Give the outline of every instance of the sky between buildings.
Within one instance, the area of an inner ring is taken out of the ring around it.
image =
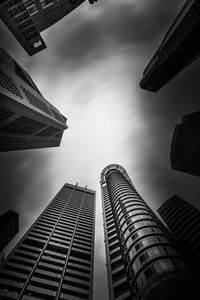
[[[200,69],[200,61],[196,62],[162,89],[155,94],[140,89],[139,84],[144,68],[159,44],[166,30],[184,2],[180,0],[98,0],[98,3],[92,6],[85,2],[71,14],[41,34],[48,48],[30,58],[3,24],[0,23],[1,46],[30,74],[45,98],[58,108],[68,119],[69,128],[65,131],[59,148],[42,149],[0,153],[1,177],[1,193],[0,212],[12,208],[20,214],[20,232],[7,250],[16,243],[65,182],[84,186],[97,191],[95,268],[94,289],[94,300],[107,299],[106,275],[101,197],[99,184],[101,172],[106,165],[117,162],[126,169],[135,187],[148,204],[155,210],[172,195],[177,194],[200,209],[199,193],[200,194],[199,178],[191,175],[172,170],[169,161],[170,142],[175,125],[181,121],[181,116],[199,110],[200,91],[199,87]]]

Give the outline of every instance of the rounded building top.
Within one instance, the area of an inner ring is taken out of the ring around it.
[[[132,183],[125,169],[121,166],[117,164],[111,164],[107,166],[103,169],[103,170],[101,174],[101,184],[106,183],[106,178],[111,172],[115,172],[117,171],[124,175],[125,178],[132,184]]]

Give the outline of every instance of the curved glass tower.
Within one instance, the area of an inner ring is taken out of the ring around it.
[[[103,171],[101,177],[101,183],[103,202],[104,220],[105,238],[110,299],[158,300],[197,299],[199,295],[197,280],[187,268],[187,262],[180,247],[169,232],[150,208],[141,197],[135,189],[125,169],[118,165],[109,165]],[[118,287],[123,282],[124,289]],[[126,278],[126,285],[124,279],[124,278]]]

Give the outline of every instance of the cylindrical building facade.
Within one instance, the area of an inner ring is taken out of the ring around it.
[[[134,187],[125,170],[120,165],[110,165],[103,170],[101,177],[101,182],[104,205],[104,217],[105,235],[107,226],[106,209],[109,204],[112,212],[123,261],[128,282],[130,287],[131,299],[150,300],[158,300],[197,299],[199,294],[196,281],[187,269],[187,262],[179,246],[169,232],[154,213],[137,192]],[[109,237],[106,240],[107,263],[109,264],[109,252],[110,246],[108,245]],[[129,299],[127,298],[121,298],[115,297],[110,293],[110,299]],[[108,277],[113,276],[111,267]]]

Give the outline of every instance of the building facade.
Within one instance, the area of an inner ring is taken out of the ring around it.
[[[140,83],[141,88],[151,91],[156,92],[180,72],[188,66],[198,58],[200,54],[200,46],[198,40],[199,35],[200,31],[200,4],[198,0],[186,0],[186,1],[179,13],[170,27],[167,31],[160,45],[145,69],[143,73],[143,77]]]
[[[93,272],[94,250],[95,216],[95,192],[86,187],[82,188],[77,185],[65,184],[35,222],[10,254],[5,260],[0,270],[0,299],[21,299],[25,300],[50,299],[66,299],[70,300],[87,299],[91,300],[93,292]]]
[[[7,211],[0,216],[0,250],[1,252],[18,232],[19,230],[19,217],[18,213],[10,209],[10,210]]]
[[[40,34],[40,32],[48,28],[70,13],[86,0],[9,0],[1,5],[0,6],[0,17],[4,23],[22,46],[29,55],[33,55],[46,48],[46,46]],[[92,4],[98,0],[89,0],[88,2]]]
[[[200,267],[200,211],[184,200],[175,194],[174,196],[168,199],[158,210],[159,214],[173,233],[177,238],[183,244],[193,261],[194,259],[194,265]]]
[[[187,267],[187,261],[183,254],[182,250],[171,234],[137,192],[134,187],[124,168],[118,165],[109,165],[103,171],[101,177],[101,183],[103,203],[104,218],[105,240],[107,262],[109,293],[110,299],[159,300],[196,299],[199,297],[198,280]]]
[[[171,165],[174,170],[178,170],[184,172],[198,176],[200,176],[200,113],[199,111],[182,117],[182,124],[176,125],[173,135],[171,144],[170,155]]]
[[[0,151],[5,151],[29,149],[59,146],[62,138],[63,132],[67,127],[66,122],[66,118],[51,104],[44,98],[30,77],[24,69],[2,49],[0,48],[0,117]]]
[[[42,38],[31,17],[25,5],[24,1],[20,0],[9,0],[1,5],[0,6],[0,17],[3,22],[21,45],[27,53],[31,56],[37,53],[46,48],[46,46]]]

